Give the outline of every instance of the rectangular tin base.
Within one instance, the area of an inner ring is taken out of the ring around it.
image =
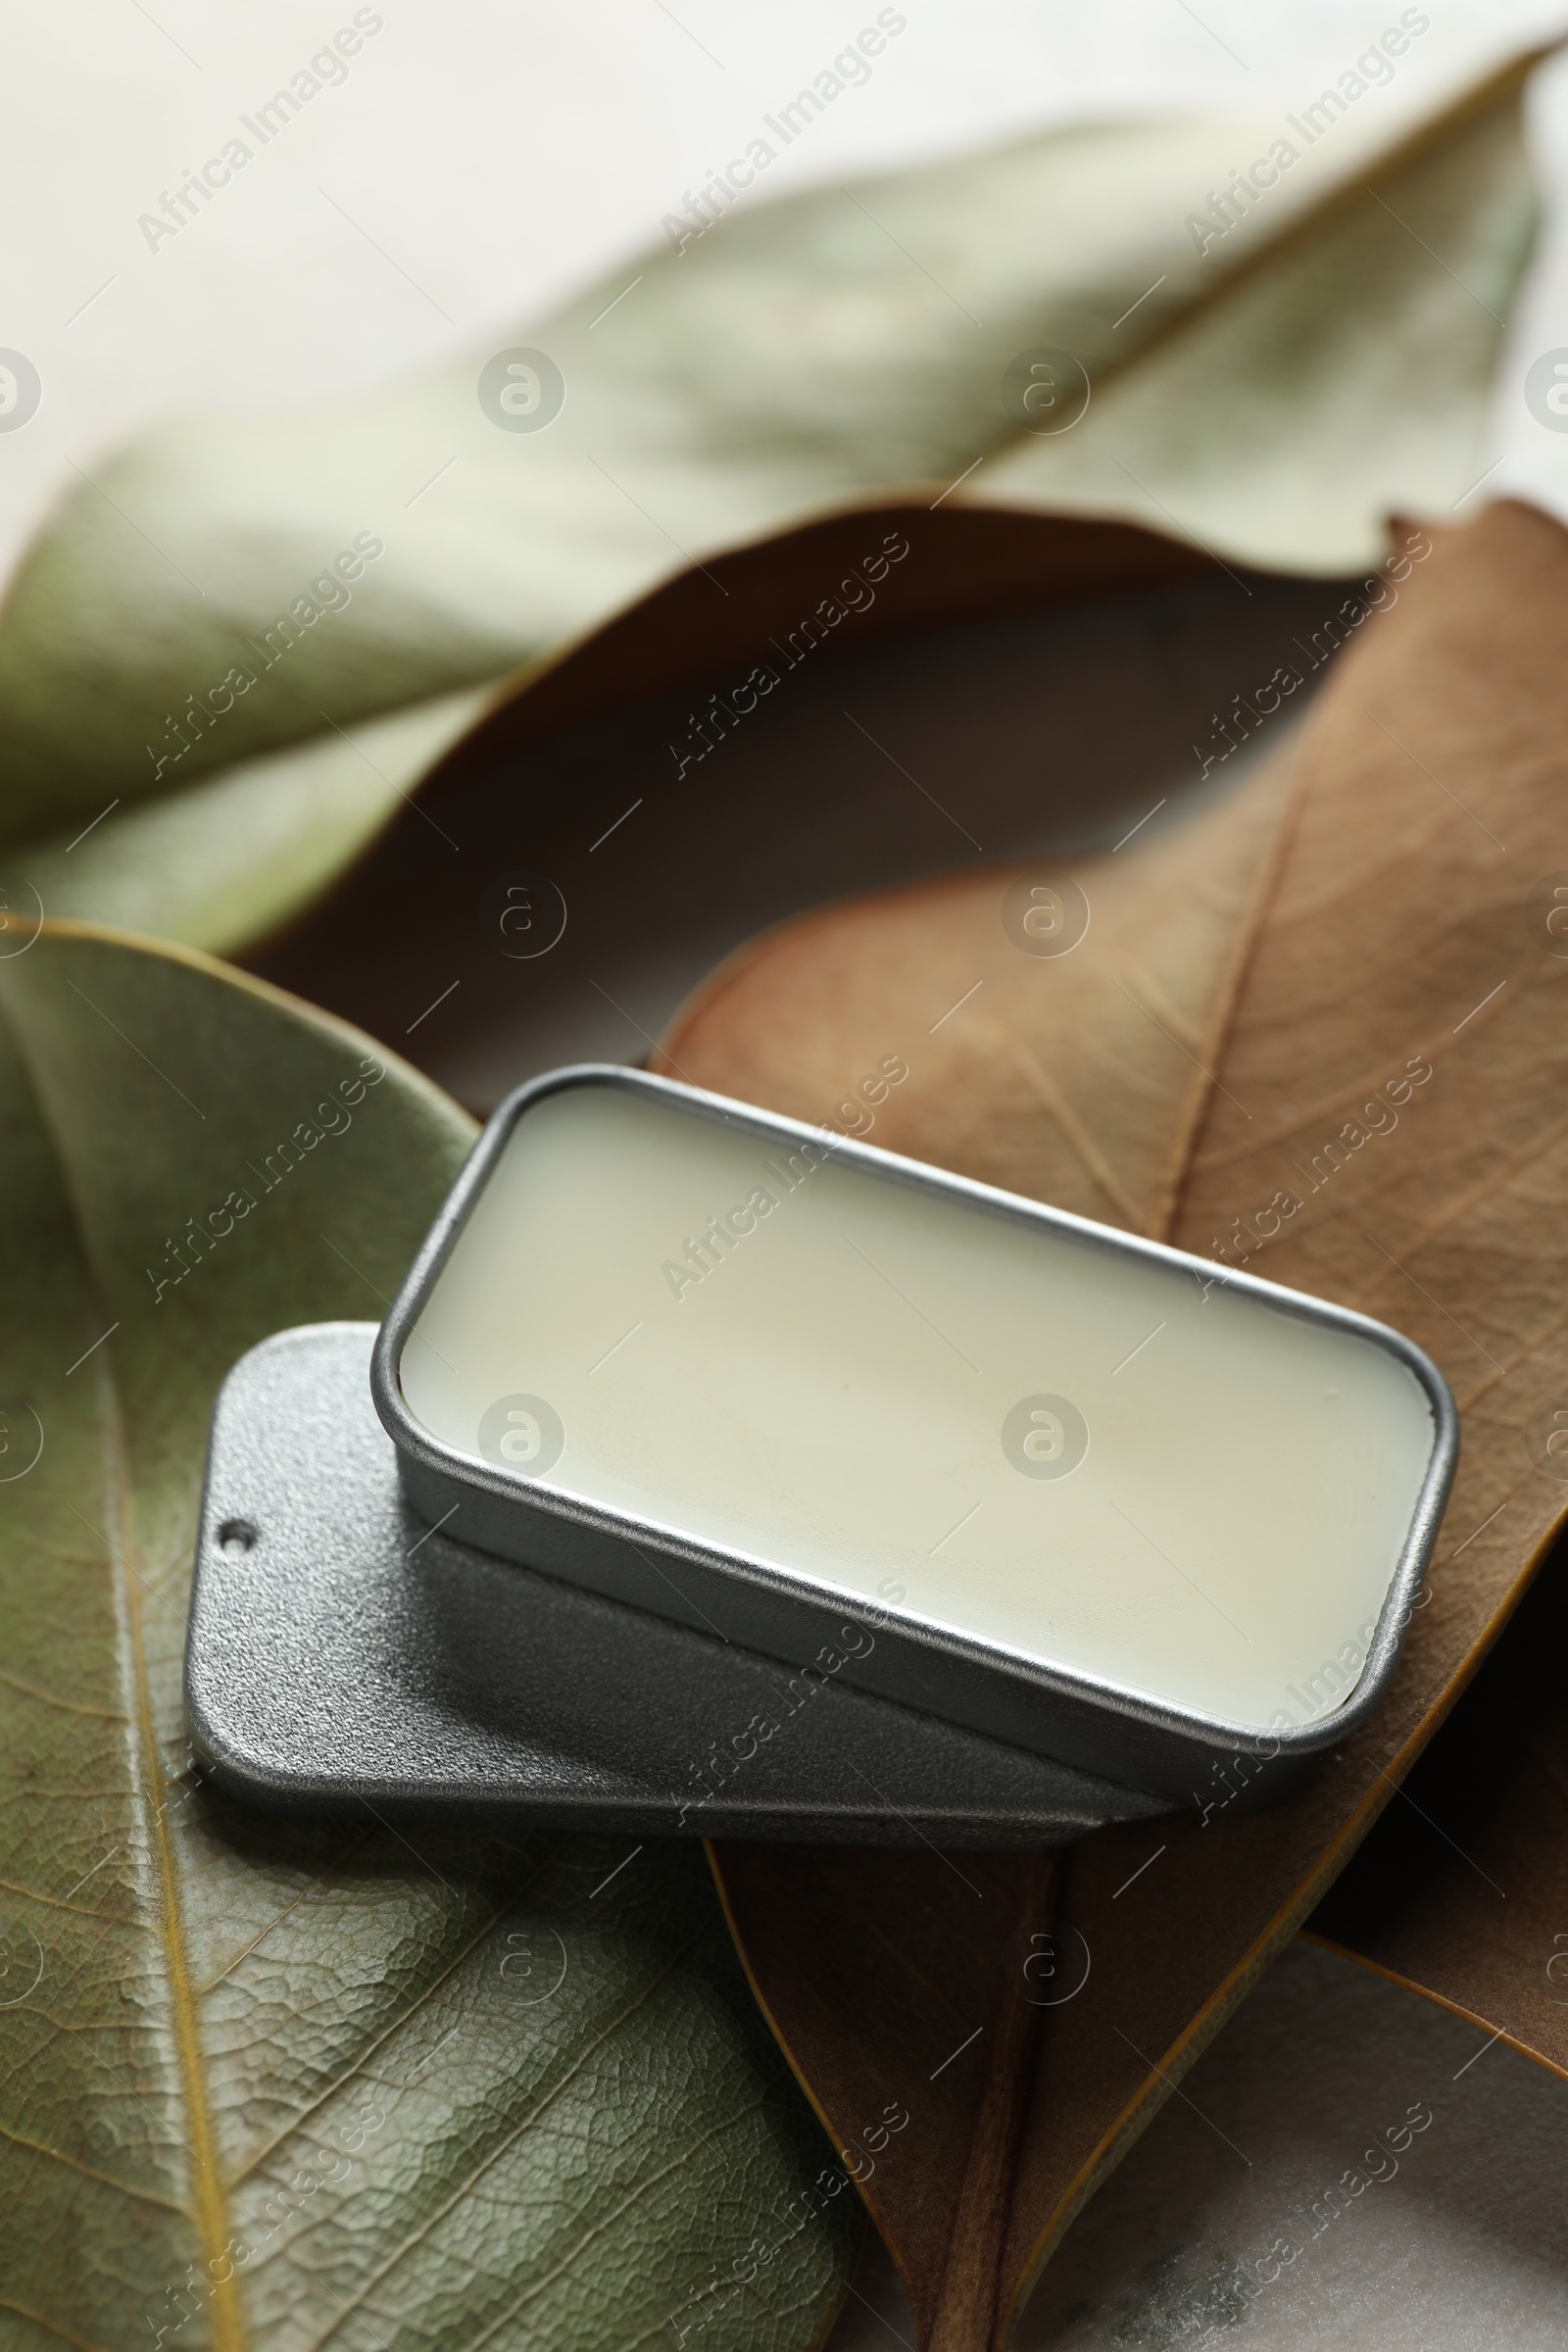
[[[538,1079],[509,1098],[476,1145],[380,1330],[370,1386],[415,1512],[474,1545],[616,1602],[725,1636],[776,1660],[833,1659],[860,1629],[839,1682],[1105,1781],[1204,1803],[1235,1768],[1248,1807],[1272,1801],[1369,1716],[1388,1682],[1442,1515],[1456,1454],[1456,1412],[1441,1373],[1400,1334],[1328,1302],[891,1153],[650,1074],[592,1064]],[[980,1366],[876,1259],[888,1246],[903,1265],[945,1269],[943,1321],[983,1297],[1011,1374],[981,1411]],[[1125,1307],[1116,1346],[1180,1325],[1187,1338],[1134,1407],[1108,1401],[1107,1302]],[[763,1214],[796,1250],[732,1260],[700,1212],[719,1170],[753,1223],[723,1230],[738,1250]],[[657,1255],[685,1223],[688,1285],[742,1261],[767,1280],[726,1276],[717,1322],[687,1321],[679,1267]],[[1379,1492],[1356,1443],[1376,1454],[1398,1513],[1371,1514],[1379,1552],[1334,1582],[1354,1525]],[[1020,1470],[1054,1480],[1081,1467],[1086,1517],[1021,1509]],[[933,1557],[984,1509],[1003,1548],[985,1565]],[[1010,1428],[1019,1412],[1067,1438],[1076,1429],[1060,1472]],[[1300,1423],[1337,1399],[1354,1362],[1338,1446],[1306,1444]],[[903,1379],[915,1315],[934,1330],[942,1367]],[[870,1294],[820,1273],[839,1243],[868,1261]],[[1216,1544],[1246,1625],[1193,1573]],[[1254,1494],[1230,1422],[1250,1412],[1250,1444],[1273,1467]],[[1061,1380],[1105,1416],[1096,1450],[1078,1402],[1040,1391]],[[1291,1531],[1289,1589],[1269,1562],[1272,1516]],[[832,1211],[773,1215],[809,1179]],[[1058,1356],[1041,1334],[1058,1320],[1075,1335]],[[1023,1608],[998,1595],[1032,1566]],[[1387,1427],[1355,1439],[1375,1396]],[[646,1188],[662,1203],[654,1226],[637,1222]]]
[[[337,1323],[286,1331],[252,1350],[229,1374],[215,1409],[196,1560],[184,1686],[192,1739],[212,1776],[238,1798],[310,1813],[401,1807],[431,1813],[511,1809],[594,1831],[992,1848],[1068,1841],[1102,1824],[1167,1811],[1169,1800],[1133,1790],[729,1642],[469,1547],[418,1519],[403,1497],[394,1447],[372,1409],[368,1375],[374,1326]]]

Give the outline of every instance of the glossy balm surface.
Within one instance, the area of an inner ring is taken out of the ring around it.
[[[910,1184],[823,1145],[783,1146],[612,1084],[574,1084],[524,1108],[433,1286],[401,1356],[407,1406],[432,1437],[557,1489],[1153,1700],[1256,1730],[1320,1719],[1348,1697],[1396,1569],[1436,1442],[1433,1410],[1413,1372],[1376,1341],[1296,1315],[1198,1271]]]

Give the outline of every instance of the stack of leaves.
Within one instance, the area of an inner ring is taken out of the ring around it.
[[[565,646],[661,583],[815,515],[865,506],[1116,514],[1196,539],[1233,563],[1338,576],[1378,563],[1391,511],[1447,514],[1488,463],[1477,451],[1501,332],[1530,245],[1535,209],[1519,120],[1527,57],[1412,124],[1394,85],[1309,139],[1281,114],[1062,130],[980,156],[737,212],[702,239],[649,256],[523,333],[563,373],[565,405],[542,431],[500,431],[476,399],[477,362],[326,414],[270,422],[187,422],[147,435],[76,486],[24,564],[0,618],[0,729],[8,760],[0,853],[53,912],[110,920],[227,954],[322,890],[518,663],[514,694],[548,684]],[[655,668],[622,658],[600,665],[587,708],[603,710],[715,674],[743,622],[713,594],[691,627],[665,633]],[[1033,355],[1067,353],[1093,393],[1067,429],[1022,401]],[[907,621],[1028,596],[1027,580],[977,580],[973,564],[928,589]],[[1270,185],[1215,211],[1239,165],[1297,150]]]
[[[248,1818],[191,1778],[177,1704],[182,1608],[207,1410],[222,1371],[251,1342],[289,1322],[379,1313],[464,1152],[472,1123],[369,1039],[194,954],[58,918],[63,910],[217,947],[251,941],[323,892],[513,663],[531,662],[477,741],[710,674],[714,653],[669,627],[689,581],[719,569],[726,648],[755,641],[768,566],[717,554],[841,509],[990,511],[1019,558],[1008,595],[1108,593],[1151,559],[1130,518],[1205,542],[1216,563],[1333,574],[1377,564],[1390,510],[1450,511],[1469,485],[1495,342],[1529,243],[1515,67],[1387,153],[1354,117],[1201,252],[1187,218],[1277,122],[1059,134],[995,156],[758,210],[531,333],[564,372],[566,408],[543,434],[496,433],[464,373],[334,419],[154,436],[72,499],[26,563],[0,624],[10,869],[0,967],[8,1233],[0,1279],[7,1860],[0,2139],[13,2216],[0,2292],[24,2341],[277,2344],[810,2345],[832,2319],[857,2237],[851,2178],[903,2268],[922,2344],[980,2352],[999,2338],[1072,2214],[1365,1835],[1504,1620],[1568,1499],[1544,1447],[1568,1397],[1568,1314],[1556,1266],[1565,1142],[1554,905],[1568,538],[1522,507],[1407,537],[1399,591],[1360,628],[1285,764],[1077,877],[1095,911],[1083,951],[1054,962],[1018,956],[1001,928],[998,869],[808,914],[730,962],[679,1019],[663,1050],[684,1076],[811,1119],[905,1033],[923,1040],[877,1141],[1362,1307],[1407,1328],[1447,1371],[1465,1414],[1464,1461],[1435,1569],[1386,1707],[1279,1813],[1238,1820],[1217,1788],[1187,1819],[1103,1833],[1064,1863],[728,1846],[716,1869],[754,2004],[694,1848],[624,1849],[537,1832],[458,1838],[389,1819],[353,1832]],[[1519,1929],[1436,1900],[1374,1952],[1568,2072],[1540,1905]],[[998,389],[1020,354],[1074,352],[1095,395],[1069,433],[1037,436]],[[1041,1919],[1088,1957],[1071,2002],[1020,2003],[1016,1954]],[[220,1240],[212,1213],[286,1135],[307,1156]],[[1540,1804],[1495,1859],[1507,1892],[1554,1856],[1555,1815]],[[902,618],[973,612],[976,578],[956,564]],[[356,538],[375,540],[347,602],[310,586]]]

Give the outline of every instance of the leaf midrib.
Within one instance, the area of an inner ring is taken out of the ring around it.
[[[185,1957],[177,1870],[169,1835],[142,1620],[141,1591],[126,1554],[135,1543],[126,1467],[126,1431],[113,1335],[94,1358],[102,1426],[104,1499],[120,1544],[105,1544],[112,1557],[103,1562],[116,1603],[130,1794],[147,1814],[157,1872],[157,1933],[165,1958],[167,1994],[174,2039],[191,2162],[191,2220],[209,2280],[212,2352],[246,2352],[232,2278],[219,2283],[213,2275],[228,2244],[225,2205],[217,2171],[215,2140]],[[73,1223],[85,1289],[107,1322],[106,1296],[89,1239],[91,1230],[62,1137],[55,1127],[24,1030],[0,991],[0,1017],[26,1079],[39,1128],[47,1141]]]
[[[1309,772],[1298,753],[1285,755],[1292,763],[1270,840],[1259,862],[1250,904],[1236,928],[1235,943],[1202,1036],[1203,1059],[1195,1063],[1200,1075],[1190,1086],[1184,1114],[1177,1122],[1165,1174],[1156,1198],[1157,1211],[1151,1221],[1151,1237],[1169,1244],[1175,1241],[1207,1118],[1220,1084],[1218,1074],[1232,1037],[1271,906],[1286,869],[1309,793]],[[1267,789],[1267,777],[1258,779],[1252,790]]]
[[[126,1468],[125,1428],[111,1341],[100,1353],[99,1385],[104,1403],[106,1497],[122,1545],[110,1575],[120,1590],[128,1652],[125,1663],[135,1708],[129,1740],[144,1808],[151,1810],[151,1835],[158,1879],[159,1933],[166,1963],[168,1995],[190,2140],[192,2212],[210,2296],[209,2313],[213,2352],[244,2352],[244,2334],[231,2266],[226,2280],[217,2277],[230,2238],[187,1957],[178,1866],[172,1841],[167,1804],[167,1782],[158,1745],[142,1620],[143,1600],[127,1557],[134,1539]]]
[[[1519,91],[1536,66],[1556,53],[1562,42],[1550,40],[1511,58],[1437,114],[1417,122],[1386,147],[1374,151],[1274,234],[1220,270],[1212,284],[1173,310],[1126,349],[1125,355],[1103,362],[1096,375],[1097,387],[1118,379],[1209,317],[1258,277],[1275,270],[1293,251],[1316,238],[1330,221],[1356,212],[1370,195],[1377,201],[1369,178],[1396,176]],[[1002,458],[1039,446],[1026,427],[1001,434],[982,454],[989,459]],[[956,501],[963,506],[990,504],[978,491]],[[884,492],[900,486],[890,483],[875,486]],[[924,491],[926,482],[904,486]]]

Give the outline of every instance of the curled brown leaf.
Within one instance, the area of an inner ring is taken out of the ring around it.
[[[1539,512],[1505,501],[1463,529],[1403,532],[1375,612],[1338,661],[1286,775],[1253,783],[1201,815],[1076,871],[1093,915],[1081,947],[1056,958],[1015,954],[1002,923],[1004,894],[1023,868],[859,901],[780,928],[729,962],[673,1026],[663,1060],[697,1082],[815,1118],[866,1065],[913,1035],[909,1079],[872,1140],[1186,1246],[1396,1323],[1438,1358],[1462,1407],[1463,1457],[1429,1586],[1384,1705],[1284,1807],[1242,1819],[1224,1777],[1169,1824],[1111,1829],[1073,1852],[1056,1908],[1093,1959],[1076,1998],[1047,2011],[1035,2049],[992,2298],[972,2297],[964,2333],[941,2335],[921,2220],[878,2212],[931,2344],[997,2341],[1073,2214],[1352,1852],[1475,1670],[1562,1518],[1568,1488],[1548,1474],[1543,1432],[1568,1392],[1566,964],[1545,922],[1561,850],[1559,749],[1568,721],[1568,680],[1555,654],[1568,611],[1568,534]],[[783,1912],[742,1851],[723,1849],[717,1865],[752,1976],[817,2106],[847,2142],[867,2088],[852,1999],[837,2013],[823,1991],[876,1973],[862,1914],[803,1883]],[[950,1971],[994,1969],[1019,1915],[999,1891]],[[953,1994],[913,1984],[879,2036],[923,2049],[931,2010]],[[951,2175],[959,2163],[959,2126],[909,2156]],[[937,1888],[949,1865],[932,1854],[906,1865]]]

